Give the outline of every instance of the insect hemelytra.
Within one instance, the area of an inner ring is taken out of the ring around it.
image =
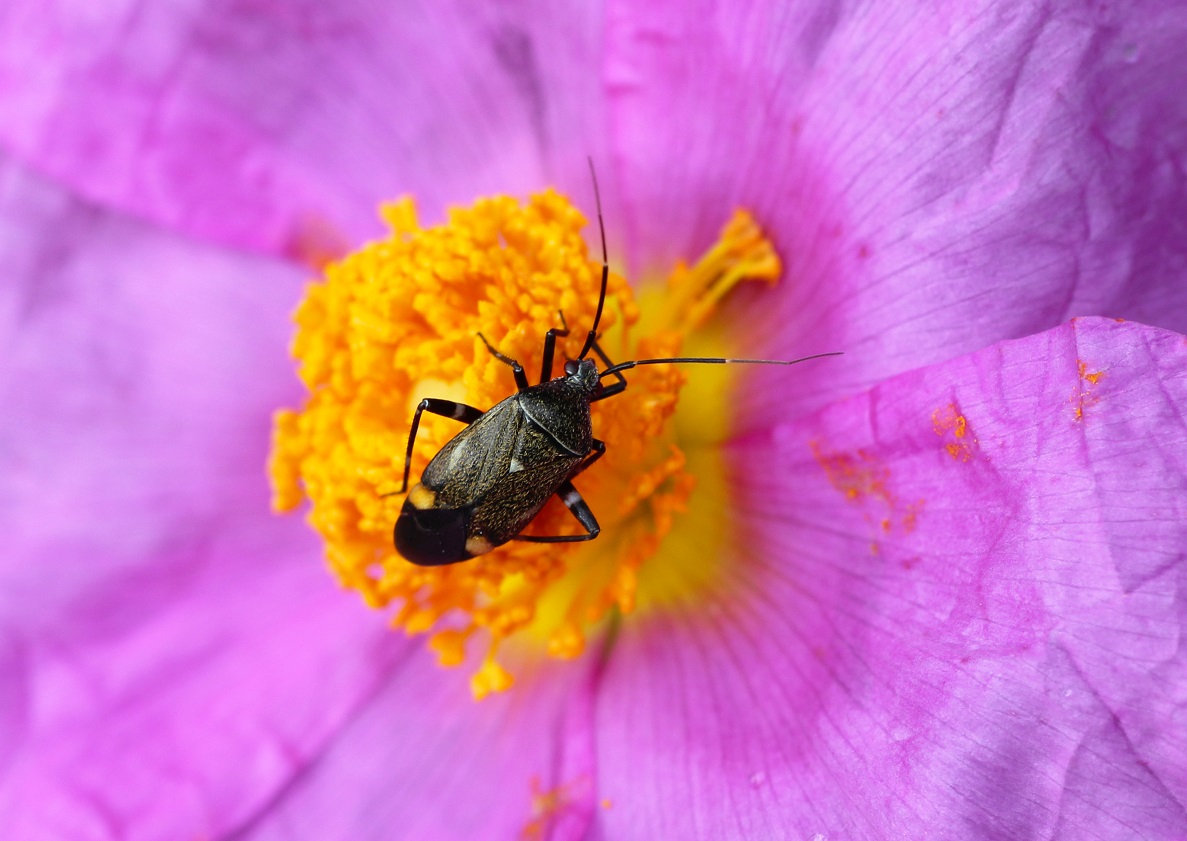
[[[670,363],[722,363],[791,364],[838,353],[822,353],[790,361],[688,357],[637,360],[612,364],[597,343],[597,332],[607,292],[608,264],[600,197],[591,162],[603,256],[600,294],[593,324],[578,358],[565,362],[564,375],[552,380],[555,340],[570,333],[561,314],[562,327],[549,330],[545,336],[540,384],[531,386],[521,364],[497,351],[481,334],[477,334],[495,357],[511,366],[518,391],[485,411],[464,404],[426,397],[417,407],[410,429],[401,493],[407,491],[415,437],[423,411],[449,417],[468,424],[432,459],[408,494],[394,528],[395,547],[402,556],[415,564],[436,566],[468,560],[513,539],[542,543],[578,542],[595,539],[601,531],[597,520],[571,481],[605,454],[605,444],[593,436],[589,405],[622,392],[628,384],[621,372],[639,365]],[[519,535],[555,493],[587,532],[579,535],[523,536]],[[596,363],[587,357],[592,350],[605,367],[599,374]],[[616,380],[607,386],[600,381],[608,376]]]

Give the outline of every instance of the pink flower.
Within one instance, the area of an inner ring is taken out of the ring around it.
[[[27,839],[513,838],[523,830],[554,838],[1180,838],[1187,834],[1187,662],[1183,650],[1187,532],[1187,184],[1186,12],[1180,4],[833,4],[613,5],[609,8],[272,4],[52,8],[16,1],[0,17],[0,251],[4,256],[0,447],[0,837]],[[702,609],[631,620],[576,663],[548,663],[510,692],[473,704],[464,671],[440,669],[420,642],[397,636],[330,582],[316,537],[298,519],[271,516],[263,467],[272,410],[300,400],[286,348],[308,256],[376,235],[375,203],[410,191],[427,219],[485,192],[522,193],[552,183],[583,197],[587,154],[603,174],[610,247],[642,279],[700,252],[736,205],[755,212],[782,252],[786,278],[774,291],[740,292],[723,310],[756,353],[788,357],[805,348],[845,350],[835,364],[747,375],[728,449],[734,493],[731,586]]]

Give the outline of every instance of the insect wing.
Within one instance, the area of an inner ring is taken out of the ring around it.
[[[437,494],[435,507],[460,508],[474,503],[482,498],[500,478],[507,474],[524,418],[512,396],[500,402],[472,424],[461,431],[443,447],[424,470],[421,482]]]
[[[531,521],[580,463],[581,459],[557,448],[551,437],[530,422],[526,422],[521,426],[520,436],[505,474],[489,488],[473,511],[472,528],[484,535],[495,547],[516,536]]]

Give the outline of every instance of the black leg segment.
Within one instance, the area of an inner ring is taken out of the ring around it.
[[[555,341],[558,336],[565,337],[569,335],[569,330],[562,311],[557,310],[562,322],[563,329],[552,328],[546,334],[543,351],[543,356],[540,383],[546,382],[552,379],[552,371],[555,346]]]
[[[616,395],[624,391],[627,386],[627,381],[620,371],[614,371],[610,374],[618,381],[608,386],[605,386],[601,392],[597,396],[592,398],[590,402],[596,402]],[[607,369],[614,367],[596,340],[592,345],[592,349],[605,367]]]
[[[490,353],[499,360],[512,367],[513,373],[518,390],[523,391],[529,388],[530,386],[523,367],[519,362],[503,354],[493,347],[482,333],[477,333],[478,337],[483,341]]]
[[[460,403],[443,399],[425,398],[419,404],[414,415],[408,440],[402,488],[399,493],[403,493],[407,491],[410,472],[411,456],[422,413],[427,411],[433,414],[458,420],[468,425],[472,423],[484,414],[482,410]]]
[[[589,468],[594,463],[605,454],[606,446],[604,442],[595,438],[592,443],[592,451],[581,464],[571,478],[575,478]]]
[[[588,534],[580,535],[525,536],[520,536],[514,539],[524,542],[549,543],[584,542],[595,539],[600,533],[600,526],[589,507],[570,481],[564,481],[556,492],[568,509],[586,530]],[[597,459],[604,451],[604,446],[583,464],[583,468]]]

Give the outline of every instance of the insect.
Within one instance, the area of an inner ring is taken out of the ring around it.
[[[711,363],[792,364],[839,353],[822,353],[790,361],[691,357],[644,359],[613,364],[598,345],[598,328],[607,293],[608,261],[598,184],[590,161],[603,255],[600,294],[593,323],[578,358],[564,362],[564,375],[552,378],[556,338],[569,336],[569,328],[560,312],[561,328],[548,329],[544,341],[540,382],[531,386],[521,363],[500,353],[481,333],[477,334],[493,356],[511,367],[518,390],[486,411],[445,399],[425,398],[418,404],[411,426],[400,493],[409,493],[393,528],[396,551],[416,565],[437,566],[469,560],[511,540],[544,543],[582,542],[595,539],[601,531],[596,518],[572,482],[606,453],[606,444],[592,435],[590,406],[625,391],[628,383],[622,372],[637,366],[670,363]],[[413,446],[423,412],[455,419],[467,425],[426,465],[419,482],[408,491]],[[555,493],[586,531],[577,535],[520,535]],[[605,367],[599,372],[596,362],[586,357],[592,352]]]

